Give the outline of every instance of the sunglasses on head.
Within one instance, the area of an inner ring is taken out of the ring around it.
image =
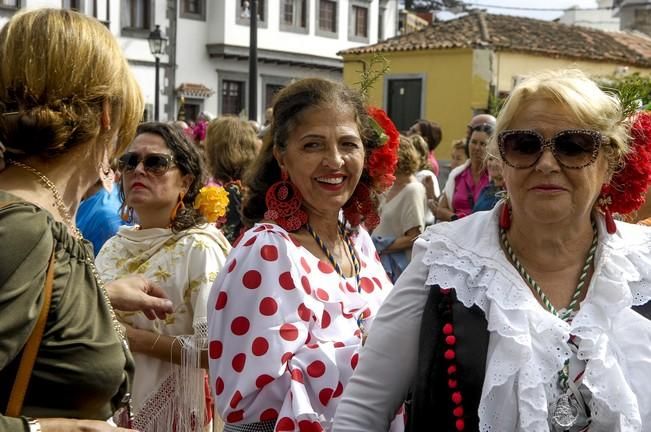
[[[149,154],[142,156],[134,152],[127,152],[118,159],[118,167],[120,171],[127,172],[135,170],[142,161],[144,170],[154,175],[160,176],[167,172],[170,168],[174,166],[174,160],[173,155],[156,153]]]
[[[563,167],[573,169],[579,169],[589,166],[596,160],[600,146],[607,138],[597,131],[582,129],[562,130],[547,140],[535,130],[505,130],[498,135],[499,150],[504,162],[511,167],[524,169],[534,166],[543,154],[545,148],[549,148],[559,164]]]

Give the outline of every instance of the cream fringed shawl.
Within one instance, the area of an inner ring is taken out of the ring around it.
[[[173,424],[178,432],[201,430],[206,412],[204,382],[206,371],[199,368],[200,353],[207,349],[207,300],[210,289],[230,250],[230,245],[218,229],[208,224],[200,227],[174,233],[169,229],[151,229],[139,230],[133,227],[122,227],[119,232],[104,245],[96,260],[97,267],[105,282],[132,275],[142,275],[162,287],[174,305],[174,312],[165,319],[150,321],[142,312],[120,313],[119,318],[124,322],[134,327],[173,337],[183,347],[182,366],[134,352],[136,368],[133,390],[134,427],[143,432],[169,431]]]

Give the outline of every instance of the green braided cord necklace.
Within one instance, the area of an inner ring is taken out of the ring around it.
[[[343,238],[346,245],[353,264],[354,271],[354,275],[356,279],[356,287],[358,292],[361,292],[360,277],[361,267],[348,233],[347,234],[343,224],[339,224],[339,234]],[[325,254],[337,273],[341,278],[346,279],[342,269],[336,261],[333,255],[325,243],[314,230],[309,223],[304,226]],[[362,341],[364,341],[366,336],[365,321],[361,316],[357,320],[357,324],[362,334]]]
[[[539,285],[527,272],[515,254],[508,240],[504,229],[500,227],[500,234],[501,240],[513,264],[529,286],[533,288],[547,310],[566,322],[576,308],[590,268],[594,260],[598,237],[595,223],[592,222],[593,237],[591,245],[580,275],[577,286],[574,292],[571,300],[564,313],[559,314]]]
[[[571,300],[564,313],[559,314],[539,285],[528,273],[517,257],[508,240],[504,229],[500,227],[500,237],[504,248],[507,252],[514,266],[527,283],[536,293],[547,310],[556,316],[567,322],[576,308],[590,268],[593,262],[597,246],[598,236],[595,222],[592,221],[593,236],[591,245],[580,275],[576,289],[575,289]],[[561,388],[565,391],[568,387],[567,383],[569,378],[569,358],[565,363],[563,368],[559,373]]]
[[[348,234],[346,233],[343,225],[339,223],[339,233],[343,239],[352,260],[354,271],[354,275],[357,281],[357,288],[359,292],[360,286],[359,282],[360,276],[360,269],[361,267]],[[306,229],[315,240],[333,266],[335,270],[342,278],[346,278],[340,266],[336,261],[332,253],[323,241],[314,230],[309,223],[305,225]]]

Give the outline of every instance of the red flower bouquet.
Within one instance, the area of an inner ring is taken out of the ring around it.
[[[622,169],[618,170],[613,176],[610,183],[602,189],[602,195],[608,202],[608,209],[613,213],[625,215],[638,209],[645,202],[645,194],[651,182],[651,111],[636,113],[631,129],[631,148],[625,158]]]
[[[354,227],[362,223],[370,230],[374,229],[379,223],[379,216],[377,210],[377,196],[391,187],[395,179],[394,174],[398,159],[399,133],[391,120],[382,109],[374,107],[367,107],[370,125],[378,136],[380,142],[379,146],[371,151],[367,159],[367,170],[370,181],[360,181],[353,195],[344,209],[344,215],[349,223]]]

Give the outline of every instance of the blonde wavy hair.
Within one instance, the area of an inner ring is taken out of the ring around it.
[[[5,145],[9,154],[17,158],[35,156],[50,158],[64,153],[80,143],[97,142],[96,148],[89,148],[87,152],[95,158],[106,153],[111,158],[123,151],[132,140],[143,113],[143,99],[140,89],[116,40],[107,28],[97,20],[73,11],[56,9],[37,9],[16,14],[0,31],[0,131],[0,139]],[[108,105],[113,132],[102,130],[101,116]],[[110,148],[109,139],[115,132],[115,128],[119,128],[116,148]]]
[[[540,72],[527,78],[515,87],[507,99],[497,118],[496,130],[491,140],[490,153],[499,155],[497,148],[497,138],[500,132],[508,130],[520,111],[530,102],[536,100],[548,100],[554,103],[567,108],[572,114],[574,118],[583,128],[597,130],[604,136],[609,138],[609,144],[602,145],[601,149],[607,158],[611,170],[616,170],[623,160],[629,149],[628,143],[629,139],[628,131],[630,126],[624,116],[620,100],[617,96],[604,92],[583,71],[576,69]]]
[[[257,155],[258,139],[255,131],[250,123],[233,116],[226,116],[211,121],[208,125],[205,144],[207,157],[212,175],[215,179],[222,181],[240,180],[246,168],[250,165]]]

